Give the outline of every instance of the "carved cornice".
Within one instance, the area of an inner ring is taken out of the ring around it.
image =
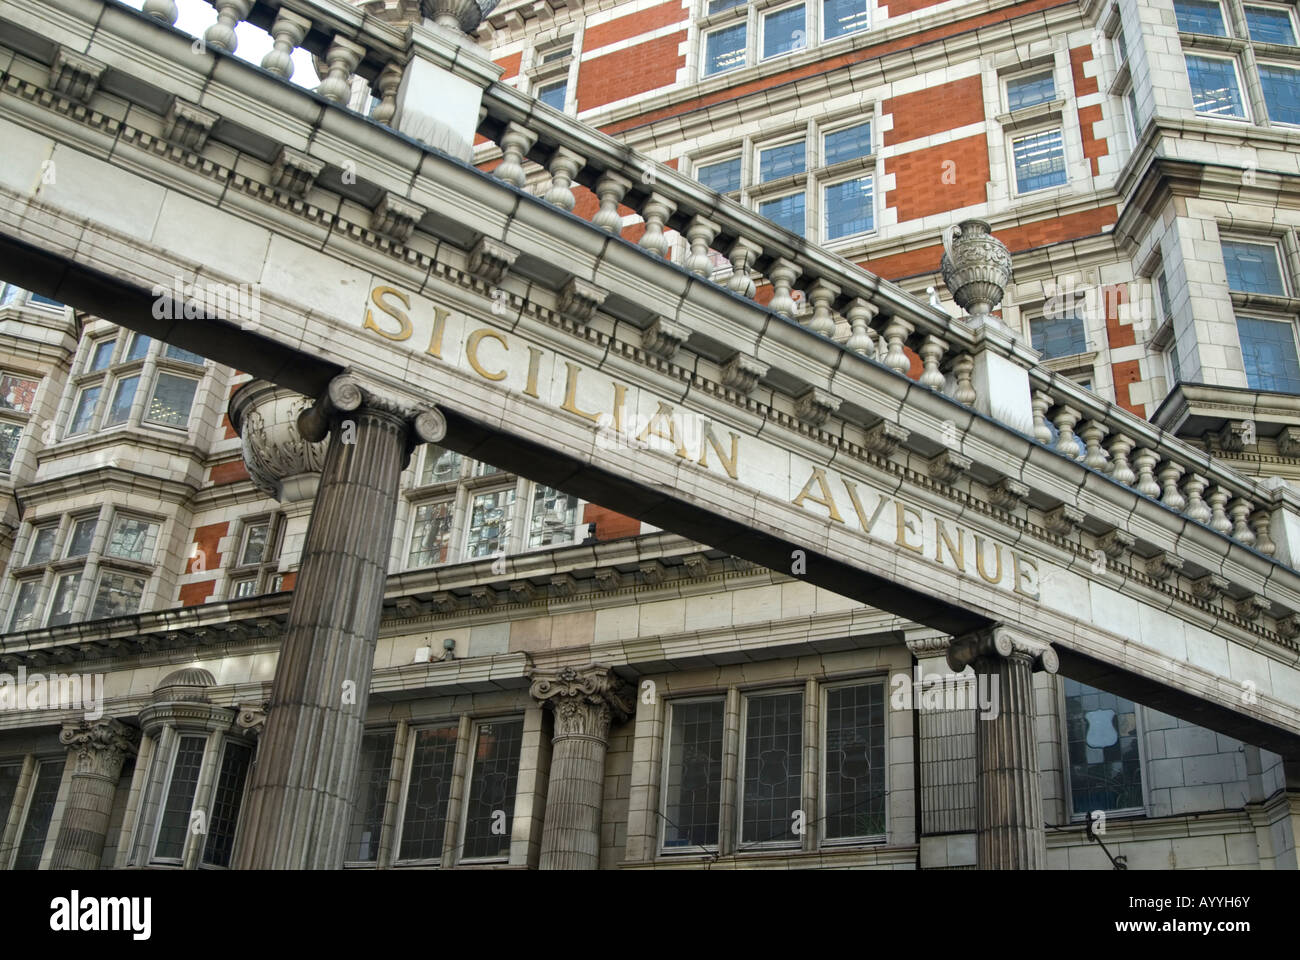
[[[795,398],[795,406],[796,414],[800,420],[813,427],[818,427],[822,425],[837,411],[841,404],[841,399],[820,388],[813,387]]]
[[[531,680],[530,695],[543,704],[551,706],[555,717],[554,740],[572,737],[584,737],[607,742],[610,725],[615,720],[621,722],[630,717],[634,709],[629,688],[607,665],[593,663],[583,667],[567,666],[553,672],[527,671]]]
[[[68,754],[76,774],[96,776],[115,782],[119,776],[126,757],[134,755],[137,747],[138,731],[113,718],[103,718],[98,720],[65,725],[59,735],[60,743],[68,747]]]

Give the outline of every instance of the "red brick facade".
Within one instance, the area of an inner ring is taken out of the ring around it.
[[[688,34],[681,31],[582,62],[579,68],[577,91],[578,110],[586,110],[675,83],[678,68],[685,66],[685,56],[677,51]]]
[[[883,146],[890,146],[979,122],[984,119],[982,79],[977,75],[965,79],[887,99],[882,103],[882,113],[892,115],[893,128],[884,133]]]
[[[990,170],[986,136],[979,135],[885,159],[885,173],[895,175],[895,189],[886,192],[885,205],[896,209],[900,222],[986,202]]]
[[[650,32],[665,26],[686,20],[688,15],[687,7],[679,0],[671,1],[627,16],[618,18],[586,28],[583,41],[583,51],[589,51]]]

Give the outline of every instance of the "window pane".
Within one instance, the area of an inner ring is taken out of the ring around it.
[[[831,240],[869,231],[874,228],[873,178],[868,176],[829,186],[825,188],[826,238]]]
[[[52,626],[61,625],[71,622],[73,608],[82,573],[77,572],[70,574],[66,574],[59,578],[55,590],[47,623]]]
[[[237,599],[249,597],[255,595],[257,582],[256,578],[246,578],[240,580],[234,581],[231,594],[232,598]]]
[[[145,419],[151,422],[172,426],[186,427],[198,382],[194,379],[179,377],[161,372],[158,377]]]
[[[347,860],[353,862],[375,862],[379,849],[394,743],[395,734],[391,731],[363,735],[357,782],[357,799],[349,834]]]
[[[462,458],[460,454],[434,445],[429,445],[426,451],[421,473],[421,485],[437,484],[460,479]]]
[[[1196,112],[1207,115],[1224,117],[1245,118],[1244,107],[1234,67],[1233,61],[1199,56],[1187,55],[1185,59]]]
[[[668,761],[665,803],[664,847],[668,849],[700,846],[709,847],[718,844],[722,771],[723,700],[704,703],[672,704],[668,749]]]
[[[1156,277],[1156,286],[1161,313],[1161,321],[1172,318],[1172,309],[1168,289],[1167,281],[1164,273],[1162,270]]]
[[[36,605],[40,584],[40,580],[28,580],[20,583],[14,604],[10,625],[10,630],[15,632],[34,628],[37,626],[35,614]]]
[[[759,213],[777,225],[803,237],[805,227],[805,196],[802,192],[759,204]]]
[[[65,306],[61,302],[40,294],[32,293],[30,299],[31,303],[59,307]]]
[[[259,564],[265,559],[270,531],[270,524],[265,522],[249,524],[246,528],[243,548],[240,559],[240,566]]]
[[[169,787],[160,822],[154,853],[154,857],[160,859],[180,859],[184,849],[185,839],[190,825],[189,821],[206,743],[206,737],[186,736],[180,738]]]
[[[1175,10],[1179,32],[1207,34],[1217,36],[1227,36],[1227,31],[1219,4],[1210,0],[1175,0]]]
[[[1130,125],[1130,132],[1132,136],[1135,146],[1141,134],[1142,126],[1135,94],[1135,89],[1130,87],[1125,97],[1128,105],[1128,110]]]
[[[474,752],[462,856],[466,859],[508,856],[509,851],[523,727],[523,720],[485,723],[479,726]]]
[[[87,369],[89,371],[96,371],[104,369],[109,366],[116,341],[114,337],[97,342],[93,347]]]
[[[1051,101],[1056,98],[1053,75],[1050,70],[1033,75],[1011,79],[1007,83],[1008,109],[1013,111]]]
[[[409,568],[419,568],[448,562],[453,516],[453,504],[448,501],[439,503],[419,505],[416,512],[408,563]]]
[[[539,484],[534,487],[529,547],[540,547],[568,543],[573,540],[577,517],[578,498]]]
[[[152,342],[151,338],[142,334],[136,333],[132,338],[131,342],[123,359],[123,362],[128,362],[143,359],[146,355]]]
[[[1237,322],[1243,358],[1249,385],[1253,390],[1300,394],[1300,362],[1297,358],[1293,323],[1239,317]]]
[[[81,391],[67,435],[71,436],[85,432],[90,429],[96,407],[102,388],[98,385]]]
[[[1045,359],[1068,356],[1085,352],[1087,348],[1083,320],[1070,314],[1057,317],[1034,318],[1030,322],[1032,346],[1042,353]]]
[[[751,843],[795,840],[793,815],[801,806],[801,770],[803,693],[748,697],[745,727],[743,785],[742,842]]]
[[[572,51],[572,38],[570,38],[566,44],[554,48],[543,53],[541,57],[541,64],[555,62],[571,55]]]
[[[34,405],[35,396],[40,380],[22,377],[10,374],[0,375],[0,408],[21,412],[31,412]]]
[[[805,6],[799,5],[764,16],[763,43],[763,59],[802,49],[806,46],[805,15]]]
[[[124,423],[128,420],[138,384],[140,379],[138,375],[121,379],[116,385],[106,421],[106,426]]]
[[[13,461],[16,455],[17,447],[21,439],[23,429],[21,425],[12,423],[0,422],[0,471],[9,471],[12,467]]]
[[[538,99],[542,102],[558,110],[564,110],[567,88],[567,81],[540,88]]]
[[[871,134],[871,123],[860,124],[841,130],[826,134],[823,141],[823,163],[827,165],[867,156],[872,153]]]
[[[441,859],[457,737],[457,727],[453,726],[417,730],[413,739],[411,767],[402,827],[399,859]]]
[[[90,619],[97,619],[135,614],[139,609],[145,583],[143,579],[126,574],[106,572],[101,575],[98,590],[92,610]]]
[[[746,25],[741,23],[735,26],[716,31],[707,35],[705,44],[704,71],[706,76],[726,71],[743,65],[745,59],[746,37]]]
[[[825,838],[829,839],[878,836],[885,833],[885,709],[884,686],[879,682],[828,690],[826,714]]]
[[[793,143],[761,150],[759,154],[759,182],[761,183],[804,172],[806,168],[806,154],[804,141]]]
[[[1135,705],[1130,701],[1066,678],[1066,718],[1073,813],[1086,814],[1094,810],[1119,810],[1143,807]]]
[[[1261,83],[1270,121],[1274,122],[1300,125],[1300,70],[1271,64],[1259,64],[1259,70]]]
[[[69,546],[65,556],[69,558],[86,555],[90,550],[97,525],[97,518],[89,517],[74,521],[72,533],[69,539]]]
[[[64,768],[65,761],[61,759],[40,761],[34,782],[22,832],[13,866],[14,870],[33,870],[38,868],[44,849],[48,831]]]
[[[869,25],[867,8],[865,0],[823,0],[823,34],[827,40],[866,29]]]
[[[741,157],[735,157],[721,162],[700,167],[697,172],[697,178],[702,185],[721,193],[726,193],[739,190],[741,185]]]
[[[716,13],[742,5],[748,0],[709,0],[707,11],[708,16]]]
[[[1277,248],[1270,244],[1263,244],[1226,240],[1221,243],[1230,290],[1248,293],[1258,293],[1282,296],[1286,293],[1281,273]]]
[[[224,748],[223,757],[212,805],[212,812],[202,858],[204,863],[229,868],[238,819],[251,759],[251,749],[232,742],[227,742]]]
[[[120,514],[115,520],[106,549],[109,556],[140,562],[148,562],[152,560],[159,524]]]
[[[1245,13],[1251,39],[1257,42],[1275,43],[1295,46],[1294,27],[1289,13],[1285,10],[1246,6]]]
[[[474,461],[471,472],[473,477],[478,477],[494,475],[504,472],[500,468],[482,461]]]
[[[165,349],[165,356],[170,359],[201,366],[205,364],[205,358],[199,354],[185,349],[176,345],[168,344]]]
[[[1175,384],[1179,383],[1183,380],[1177,342],[1175,338],[1171,338],[1170,344],[1166,351],[1166,355],[1169,362],[1171,375]]]
[[[0,766],[0,822],[6,822],[16,791],[21,772],[21,765],[16,764]]]
[[[35,529],[27,561],[29,564],[46,562],[51,558],[58,529],[58,523],[44,525]]]
[[[467,546],[467,558],[474,558],[503,553],[508,538],[510,515],[516,491],[512,489],[481,494],[473,497]]]
[[[1012,143],[1018,193],[1022,193],[1066,184],[1067,178],[1061,130],[1053,130],[1014,139]]]

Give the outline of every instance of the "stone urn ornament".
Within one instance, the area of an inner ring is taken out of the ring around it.
[[[989,313],[1001,303],[1006,286],[1012,279],[1012,258],[1006,245],[992,235],[990,225],[982,220],[968,219],[947,228],[942,235],[944,252],[940,265],[943,279],[954,300],[974,320],[994,322]]]
[[[496,6],[499,0],[422,0],[422,9],[425,16],[434,20],[436,25],[468,34],[473,32]]]

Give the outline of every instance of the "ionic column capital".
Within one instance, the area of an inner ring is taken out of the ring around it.
[[[74,761],[74,773],[102,777],[115,782],[120,774],[125,759],[135,753],[138,731],[113,718],[104,718],[94,721],[83,721],[65,724],[60,733],[60,742],[68,747],[70,760]]]
[[[566,666],[556,671],[531,671],[530,695],[543,704],[551,706],[555,719],[554,740],[574,737],[584,737],[606,742],[612,720],[623,721],[633,713],[633,706],[626,685],[607,665],[593,663],[583,667]]]
[[[385,415],[403,423],[408,435],[407,454],[418,443],[438,443],[445,437],[447,426],[445,418],[436,406],[419,407],[393,398],[366,384],[350,373],[344,372],[331,380],[326,390],[316,402],[299,415],[297,425],[302,437],[311,442],[323,441],[334,426],[348,419],[349,415],[364,411]]]
[[[989,628],[954,639],[948,649],[947,659],[950,669],[959,672],[972,665],[978,673],[989,668],[988,661],[1000,659],[1020,660],[1029,663],[1035,672],[1043,671],[1054,675],[1059,668],[1059,658],[1049,643],[1031,638],[1018,630],[1001,625],[996,625]]]

